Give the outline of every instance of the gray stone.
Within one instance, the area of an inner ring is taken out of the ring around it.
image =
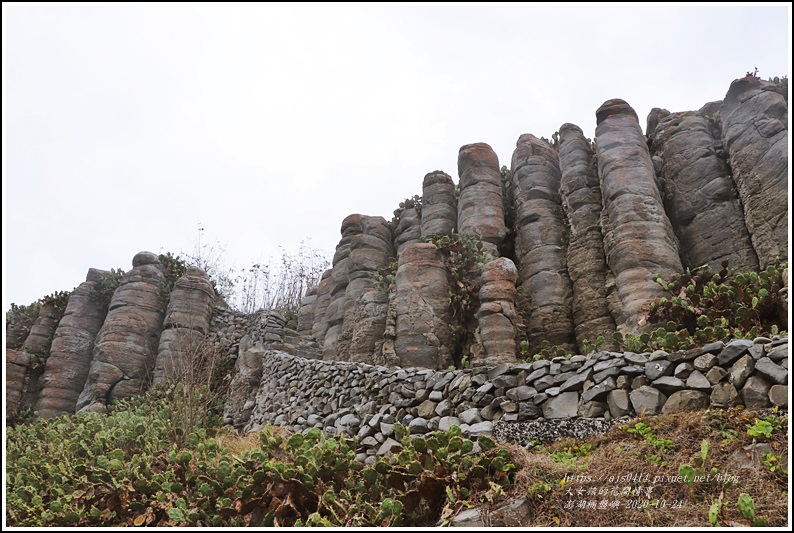
[[[593,372],[600,372],[609,368],[625,366],[625,361],[621,358],[614,358],[608,360],[597,363],[593,368]]]
[[[709,404],[709,396],[705,393],[692,390],[680,390],[670,395],[662,410],[662,414],[669,414],[687,411],[705,410]]]
[[[527,376],[526,381],[527,384],[531,384],[533,382],[537,379],[542,377],[548,374],[549,370],[549,366],[544,366],[533,371]]]
[[[687,379],[686,384],[686,388],[697,390],[703,392],[710,392],[712,387],[711,383],[700,371],[694,370]]]
[[[717,383],[714,387],[711,393],[710,400],[711,405],[715,407],[721,407],[725,408],[737,405],[739,397],[738,392],[733,384],[729,383]]]
[[[517,384],[516,376],[512,375],[503,374],[503,375],[498,376],[491,381],[494,387],[499,388],[511,388],[516,386]]]
[[[669,353],[663,350],[656,350],[651,353],[649,357],[649,361],[667,360]]]
[[[355,415],[351,413],[352,414],[347,414],[342,417],[339,421],[339,426],[354,427],[358,426],[361,422],[360,418]]]
[[[450,527],[479,528],[486,526],[485,520],[482,518],[480,510],[476,508],[472,508],[470,509],[466,509],[460,512],[450,520]]]
[[[748,349],[753,345],[752,341],[741,339],[730,341],[720,353],[718,361],[720,366],[728,367],[740,358],[747,353]]]
[[[547,389],[546,388],[545,392],[548,396],[552,397],[557,396],[560,392],[560,391],[559,387],[552,387]]]
[[[470,425],[468,433],[472,437],[483,435],[490,435],[492,431],[493,425],[492,421],[483,421]]]
[[[788,386],[776,384],[771,387],[769,391],[769,398],[772,403],[773,404],[780,407],[788,408]]]
[[[738,389],[742,388],[755,367],[755,361],[749,354],[744,356],[733,364],[729,372],[728,381],[733,384]]]
[[[688,378],[694,368],[693,364],[686,362],[678,364],[675,368],[673,375],[677,378],[684,380]]]
[[[767,353],[767,357],[774,362],[779,363],[780,361],[788,359],[789,353],[789,349],[788,344],[782,344],[784,345],[777,346],[773,348]]]
[[[778,450],[773,449],[771,443],[753,443],[742,447],[742,449],[734,451],[728,458],[728,466],[735,470],[752,470],[757,471],[761,469],[761,459],[768,453],[774,453]],[[781,454],[780,466],[787,466],[787,454]]]
[[[705,376],[709,382],[713,385],[717,384],[725,378],[729,374],[726,370],[719,366],[715,366],[708,371]]]
[[[424,418],[418,417],[409,422],[408,427],[412,434],[424,434],[429,432],[428,421]]]
[[[445,416],[439,420],[438,425],[438,429],[441,431],[446,431],[453,426],[460,426],[461,422],[457,417]]]
[[[718,360],[717,356],[711,353],[706,353],[694,359],[694,368],[702,372],[706,372],[717,364]]]
[[[589,368],[583,372],[580,372],[569,378],[559,387],[561,392],[573,391],[577,391],[581,390],[583,385],[585,381],[589,379],[592,374],[593,370]]]
[[[380,431],[383,435],[388,437],[394,434],[394,425],[393,423],[389,423],[381,422],[379,425]]]
[[[751,376],[744,385],[741,390],[741,397],[746,408],[751,409],[757,409],[764,408],[769,406],[769,398],[770,384],[759,376]]]
[[[386,455],[388,453],[395,453],[402,449],[402,444],[395,440],[391,438],[387,438],[379,448],[376,454],[380,456]]]
[[[459,413],[458,417],[462,422],[469,425],[473,424],[482,420],[480,416],[478,408],[471,408]]]
[[[585,418],[596,418],[603,417],[605,413],[607,408],[605,402],[593,401],[589,401],[581,404],[578,410],[578,416]]]
[[[613,378],[621,374],[623,369],[618,367],[611,367],[604,370],[593,375],[593,380],[596,384],[600,383],[609,378]]]
[[[644,386],[630,392],[630,398],[631,403],[634,410],[637,415],[653,415],[659,413],[667,399],[665,395],[659,390],[649,386]]]
[[[423,402],[418,406],[417,411],[417,415],[422,418],[426,419],[431,418],[434,416],[437,405],[436,403],[428,399]]]
[[[631,352],[626,352],[624,356],[625,361],[634,365],[640,365],[644,366],[648,361],[648,357],[644,354],[639,354]]]
[[[643,374],[635,377],[632,379],[631,386],[632,389],[638,389],[649,384],[647,377]]]
[[[604,381],[593,386],[583,393],[582,398],[582,402],[588,402],[602,400],[608,393],[617,388],[614,378],[610,377]]]
[[[497,377],[501,376],[507,373],[512,369],[512,365],[508,363],[500,363],[489,369],[488,374],[488,379],[492,381]]]
[[[703,346],[701,350],[704,354],[707,353],[718,354],[724,349],[725,345],[723,341],[714,341],[716,342],[709,343]]]
[[[632,377],[640,375],[644,375],[645,370],[643,366],[630,365],[620,368],[620,373],[627,376]]]
[[[538,393],[533,387],[523,385],[506,391],[506,396],[512,400],[519,401],[527,400]]]
[[[616,380],[616,384],[617,388],[622,389],[630,389],[631,383],[631,377],[629,376],[621,375],[623,376],[618,376]]]
[[[757,337],[753,339],[753,343],[756,344],[768,344],[772,342],[772,339],[771,339],[767,337]]]
[[[766,378],[770,381],[782,385],[787,384],[787,369],[784,368],[776,364],[766,357],[759,360],[755,365],[755,369],[756,373]]]
[[[684,383],[681,379],[671,376],[664,376],[654,381],[651,385],[661,391],[668,396],[675,392],[679,391],[685,387]]]
[[[554,385],[554,381],[552,376],[546,375],[534,381],[533,386],[538,392],[542,392]]]
[[[645,366],[645,374],[649,381],[653,382],[660,377],[672,375],[674,368],[672,363],[666,360],[655,360],[652,358]]]
[[[452,409],[452,405],[450,399],[444,399],[436,406],[435,410],[435,414],[442,417],[446,416],[450,413]]]
[[[578,392],[564,392],[555,397],[550,399],[542,405],[543,416],[548,419],[565,418],[570,418],[578,416],[578,407],[579,397]]]
[[[525,421],[538,418],[542,416],[542,412],[539,406],[532,402],[525,402],[527,401],[519,403],[518,421]]]
[[[434,390],[430,392],[428,399],[435,402],[439,402],[443,400],[444,396],[443,392],[439,390]]]
[[[764,345],[758,344],[753,344],[748,350],[749,355],[756,361],[765,355],[765,350]]]
[[[617,389],[610,392],[607,396],[607,403],[609,411],[613,418],[618,418],[626,415],[630,413],[630,396],[629,391],[621,389]]]

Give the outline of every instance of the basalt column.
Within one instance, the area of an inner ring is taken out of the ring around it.
[[[154,371],[154,384],[163,383],[173,379],[185,379],[190,383],[196,383],[213,363],[212,359],[216,355],[205,340],[210,328],[210,322],[215,294],[207,274],[204,270],[192,266],[187,268],[186,274],[175,283],[167,308]]]
[[[448,274],[441,252],[431,243],[417,243],[406,248],[400,257],[395,283],[396,292],[393,304],[396,312],[396,337],[394,343],[394,348],[401,366],[408,367],[416,366],[437,369],[446,368],[452,364],[452,338],[450,326],[453,320],[449,303],[449,283]]]
[[[330,303],[332,284],[331,276],[333,269],[327,269],[322,275],[317,287],[317,296],[314,308],[314,319],[312,327],[312,337],[321,346],[323,346],[325,334],[327,330],[327,323],[325,319],[325,314]]]
[[[566,256],[568,233],[560,198],[560,172],[557,152],[549,143],[530,134],[523,134],[518,140],[512,159],[512,183],[515,215],[516,253],[519,269],[518,280],[531,304],[530,312],[527,323],[530,345],[537,348],[544,339],[567,350],[574,351],[574,327],[571,315],[572,285],[567,271]]]
[[[743,202],[746,225],[762,268],[770,264],[778,257],[785,261],[788,257],[788,135],[787,126],[788,114],[787,103],[783,96],[775,91],[774,84],[752,77],[746,77],[733,81],[723,102],[721,114],[722,132],[739,195]]]
[[[342,237],[337,247],[332,263],[330,301],[325,313],[325,319],[327,326],[323,341],[323,360],[337,360],[337,348],[338,340],[344,318],[346,298],[345,294],[349,279],[349,258],[351,243],[354,237],[362,233],[361,214],[352,214],[343,220],[341,231]]]
[[[317,298],[317,287],[313,287],[308,290],[301,300],[301,303],[298,314],[298,318],[297,329],[298,333],[304,336],[311,336],[313,328]]]
[[[394,212],[397,219],[397,224],[394,233],[394,244],[397,254],[400,254],[405,248],[414,243],[418,242],[421,236],[421,214],[419,209],[409,200],[407,206],[401,207]]]
[[[605,344],[601,347],[608,350],[615,348],[612,336],[616,329],[616,323],[610,312],[607,300],[607,268],[600,224],[602,201],[595,156],[588,141],[579,127],[572,124],[564,124],[559,131],[559,157],[561,173],[560,194],[570,227],[570,233],[567,255],[568,270],[573,286],[573,317],[578,348],[582,351],[584,339],[593,342],[600,336],[604,336]]]
[[[63,311],[52,301],[43,303],[26,339],[19,351],[7,350],[6,359],[7,385],[10,385],[8,396],[13,398],[19,390],[19,403],[17,408],[34,408],[37,403],[43,383],[43,376],[45,368],[45,363],[49,356],[54,334]],[[13,376],[13,382],[9,384],[9,378]],[[7,409],[7,415],[14,410]]]
[[[425,176],[423,182],[421,236],[426,237],[437,235],[448,235],[457,229],[457,201],[455,195],[455,186],[451,177],[442,171],[434,171]]]
[[[640,331],[644,307],[652,300],[664,295],[663,290],[654,280],[657,274],[666,277],[682,271],[676,240],[670,222],[665,213],[660,193],[656,184],[653,163],[635,111],[624,100],[614,99],[604,103],[596,112],[597,123],[596,134],[598,170],[606,216],[604,242],[607,261],[615,277],[615,282],[626,320],[625,326],[628,331]]]
[[[462,235],[478,235],[488,246],[488,251],[495,257],[499,255],[499,250],[507,233],[504,216],[503,198],[500,169],[498,158],[490,146],[484,143],[476,143],[460,147],[458,158],[458,167],[460,194],[457,206],[457,220],[458,232]]]
[[[78,398],[86,382],[92,360],[96,337],[104,322],[107,310],[94,300],[93,293],[99,281],[111,273],[93,268],[88,271],[85,282],[81,283],[71,294],[63,316],[56,329],[43,377],[43,384],[37,407],[39,414],[42,418],[50,418],[74,413]]]
[[[487,364],[508,363],[516,363],[516,326],[518,319],[515,306],[517,270],[513,262],[507,258],[498,258],[488,262],[484,267],[480,280],[480,289],[479,293],[480,305],[478,313],[478,318],[481,342],[485,351],[485,356],[482,362]]]
[[[711,135],[711,124],[718,128],[715,117],[705,118],[696,112],[681,112],[661,116],[654,131],[648,131],[653,154],[659,158],[665,208],[677,236],[684,266],[692,268],[707,264],[719,271],[722,260],[728,260],[730,267],[746,271],[758,269],[758,262],[748,234],[739,200],[731,176],[730,168],[723,156],[721,143]]]
[[[102,412],[109,402],[144,393],[151,379],[163,321],[163,313],[158,294],[165,279],[163,268],[156,254],[141,251],[133,259],[133,269],[127,273],[111,299],[108,314],[95,342],[94,353],[87,380],[77,403],[77,411]]]
[[[338,342],[338,360],[372,363],[382,345],[388,305],[388,294],[376,289],[375,272],[388,265],[389,261],[394,255],[392,244],[393,235],[390,227],[386,220],[381,217],[362,216],[361,220],[362,234],[353,237],[348,261],[349,281],[345,293],[345,310],[344,319]]]

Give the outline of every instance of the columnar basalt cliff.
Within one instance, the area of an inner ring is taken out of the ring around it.
[[[204,354],[199,353],[203,348],[204,340],[210,329],[210,323],[215,292],[206,272],[197,267],[188,267],[186,274],[177,281],[172,291],[165,316],[154,368],[153,380],[155,384],[191,375],[195,370],[193,366]]]
[[[458,153],[458,181],[438,170],[424,176],[421,195],[401,203],[393,220],[356,214],[344,218],[332,265],[306,294],[297,313],[297,331],[279,314],[263,311],[249,315],[215,306],[212,285],[204,271],[190,267],[165,300],[166,275],[157,255],[141,251],[112,297],[107,313],[94,297],[94,287],[108,272],[93,269],[70,297],[63,318],[49,305],[7,323],[8,347],[6,351],[7,417],[22,407],[36,407],[43,418],[82,411],[101,412],[108,403],[188,373],[198,351],[231,357],[235,366],[224,414],[227,424],[252,429],[266,422],[358,434],[369,455],[390,443],[392,423],[400,421],[419,434],[461,423],[471,435],[491,432],[494,423],[582,417],[601,418],[743,404],[751,408],[787,404],[788,340],[774,333],[701,344],[692,349],[617,353],[618,346],[630,346],[616,332],[641,334],[668,323],[651,324],[651,302],[667,293],[655,280],[706,265],[766,273],[767,266],[788,258],[787,102],[773,85],[750,76],[733,82],[726,98],[690,112],[651,111],[644,136],[636,113],[624,100],[608,100],[597,110],[595,143],[573,124],[563,124],[554,143],[527,133],[519,136],[508,172],[487,143],[466,144]],[[775,287],[779,329],[787,327],[787,269]],[[546,346],[575,355],[523,363],[519,360],[540,352]]]
[[[580,128],[572,124],[564,124],[559,131],[559,155],[561,172],[560,193],[570,228],[567,251],[568,271],[573,284],[572,314],[578,347],[582,348],[585,340],[593,341],[599,336],[604,336],[606,349],[613,348],[612,335],[616,329],[616,322],[609,309],[607,294],[607,267],[600,224],[602,209],[602,199],[597,170],[595,154]]]
[[[92,296],[98,282],[110,272],[91,268],[86,277],[86,281],[79,285],[71,294],[64,314],[56,329],[43,379],[43,384],[37,407],[40,416],[45,418],[74,413],[77,401],[87,378],[93,355],[95,339],[105,319],[107,312]]]
[[[635,111],[623,100],[615,99],[604,103],[596,112],[597,123],[596,136],[598,169],[606,218],[604,244],[607,261],[615,277],[615,282],[626,320],[622,325],[631,331],[641,330],[643,309],[651,300],[662,296],[662,289],[654,280],[655,275],[669,276],[683,271],[679,256],[677,242],[663,205],[649,151]]]
[[[786,99],[776,91],[773,84],[748,75],[732,83],[720,109],[720,113],[724,143],[729,155],[733,176],[743,203],[745,218],[752,242],[762,267],[771,264],[775,258],[788,259],[788,158],[788,108]]]
[[[519,137],[512,159],[512,194],[514,201],[516,242],[515,247],[519,270],[519,281],[530,301],[531,307],[527,323],[530,346],[537,347],[544,340],[569,350],[574,348],[574,327],[571,315],[572,285],[567,269],[566,248],[569,233],[562,208],[560,196],[560,171],[557,151],[546,141],[528,133]]]
[[[648,132],[653,152],[659,162],[665,208],[677,236],[684,267],[694,268],[706,264],[719,271],[722,260],[728,260],[730,266],[746,271],[758,269],[758,260],[749,237],[726,155],[719,139],[717,119],[690,112],[660,114],[656,127]]]
[[[166,278],[157,255],[143,251],[133,258],[133,269],[127,273],[111,299],[108,314],[96,339],[93,358],[86,383],[77,403],[77,410],[101,413],[109,402],[140,394],[149,387],[163,323],[163,313],[159,300],[158,293]]]
[[[457,222],[458,232],[463,235],[475,235],[481,238],[483,242],[488,244],[493,256],[499,255],[498,251],[507,233],[504,212],[500,170],[498,158],[490,146],[484,143],[476,143],[461,147],[458,156],[458,167],[460,195],[458,202],[458,215]]]

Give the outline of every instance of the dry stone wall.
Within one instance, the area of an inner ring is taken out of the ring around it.
[[[270,422],[300,432],[316,427],[331,435],[343,433],[357,436],[361,454],[372,455],[388,451],[394,443],[394,423],[401,423],[417,435],[458,425],[468,437],[496,432],[510,436],[512,429],[498,427],[515,423],[554,421],[558,426],[562,420],[581,419],[580,428],[598,427],[622,417],[744,405],[756,409],[776,405],[787,408],[789,338],[761,339],[714,343],[680,352],[626,353],[603,352],[518,364],[505,363],[461,370],[433,370],[425,367],[391,368],[361,363],[335,362],[298,358],[282,352],[263,349],[253,353],[259,381],[255,391],[248,393],[244,417],[227,408],[227,421],[245,420],[244,429],[250,432]]]

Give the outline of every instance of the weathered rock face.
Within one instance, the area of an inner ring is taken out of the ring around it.
[[[758,262],[747,231],[738,197],[719,137],[719,127],[714,117],[703,117],[696,111],[667,114],[658,119],[656,128],[650,136],[652,151],[659,161],[665,208],[679,242],[681,256],[686,267],[693,268],[706,264],[719,271],[721,261],[728,259],[730,267],[746,271],[758,269]]]
[[[482,238],[483,242],[492,244],[489,250],[494,256],[498,256],[498,250],[508,231],[505,224],[500,168],[498,158],[490,146],[484,143],[476,143],[460,147],[458,158],[458,166],[460,194],[458,201],[457,227],[460,234],[476,235]]]
[[[206,272],[199,268],[190,266],[187,271],[174,285],[166,312],[154,370],[154,384],[163,383],[173,379],[188,378],[204,370],[200,367],[210,362],[205,358],[213,356],[211,347],[204,342],[209,331],[215,293]]]
[[[315,306],[317,299],[317,287],[311,287],[302,298],[298,314],[298,321],[297,330],[301,335],[308,336],[312,335],[315,316]]]
[[[312,338],[322,346],[324,341],[325,334],[327,330],[327,323],[325,319],[325,315],[331,298],[331,291],[333,284],[331,279],[332,269],[328,269],[322,275],[316,290],[317,294],[316,302],[314,308],[314,319],[312,327]]]
[[[15,413],[22,407],[22,401],[28,376],[28,371],[33,361],[34,357],[22,351],[11,349],[6,349],[5,371],[6,389],[5,414],[6,420]]]
[[[455,196],[455,186],[451,177],[443,171],[435,171],[425,175],[423,183],[421,232],[422,237],[451,234],[457,228],[457,200]]]
[[[163,321],[163,312],[159,302],[158,293],[165,279],[163,269],[156,254],[142,251],[133,258],[133,269],[127,273],[111,299],[108,315],[96,339],[93,358],[85,385],[76,405],[78,411],[101,412],[112,401],[139,394],[146,390],[151,379]]]
[[[361,221],[362,233],[352,238],[349,259],[349,282],[346,288],[344,318],[337,348],[337,357],[342,360],[371,362],[382,344],[388,303],[385,293],[376,290],[375,272],[387,265],[394,254],[392,246],[392,231],[386,220],[381,217],[372,217],[362,216]]]
[[[560,198],[560,173],[557,152],[549,143],[530,134],[524,134],[519,138],[512,160],[512,184],[515,214],[516,252],[519,269],[519,282],[531,302],[531,310],[528,319],[528,329],[530,345],[536,348],[546,339],[553,345],[574,349],[574,328],[571,315],[572,285],[568,274],[566,260],[566,248],[568,233]]]
[[[512,261],[507,258],[498,258],[488,262],[484,267],[480,280],[480,289],[479,293],[480,303],[478,314],[481,342],[485,350],[485,356],[482,362],[487,364],[512,363],[516,361],[516,325],[518,318],[515,307],[517,270]]]
[[[396,337],[394,343],[395,352],[402,366],[420,366],[428,368],[445,368],[452,364],[451,351],[452,341],[450,329],[452,318],[449,306],[448,288],[449,284],[448,273],[442,256],[436,246],[430,243],[417,243],[406,248],[400,257],[395,283],[396,289],[394,304],[396,312]]]
[[[38,316],[34,322],[29,334],[22,345],[22,351],[33,355],[42,357],[46,356],[49,352],[58,323],[58,318],[60,314],[54,304],[46,303],[41,306]]]
[[[626,318],[625,328],[636,332],[642,327],[638,324],[644,306],[653,299],[662,296],[661,287],[652,280],[658,273],[665,277],[682,271],[675,237],[656,184],[653,164],[635,112],[625,101],[617,99],[605,102],[596,112],[597,123],[596,136],[599,177],[606,216],[605,249],[608,264],[615,276],[615,283]]]
[[[394,232],[394,246],[398,254],[402,252],[405,248],[414,243],[418,242],[421,236],[421,215],[419,211],[416,207],[410,207],[400,211],[399,214],[397,226]]]
[[[330,295],[330,301],[325,313],[325,320],[327,327],[323,340],[323,359],[330,360],[336,360],[338,339],[344,318],[346,299],[346,290],[349,280],[349,259],[351,244],[354,237],[362,233],[361,214],[352,214],[343,220],[341,231],[342,237],[337,247],[332,263]]]
[[[560,189],[561,200],[569,222],[570,234],[567,252],[567,267],[573,286],[573,309],[572,316],[575,326],[575,333],[578,347],[582,349],[584,340],[595,341],[599,335],[605,338],[604,349],[615,349],[612,336],[616,329],[616,322],[610,311],[607,298],[607,267],[600,224],[602,209],[602,200],[595,156],[581,129],[573,124],[564,124],[559,131],[559,157],[561,174]]]
[[[106,311],[91,297],[98,280],[111,273],[102,270],[90,269],[85,281],[72,292],[63,316],[56,329],[43,377],[43,383],[37,406],[38,414],[43,418],[50,418],[75,412],[76,403],[86,381],[93,356],[95,339],[105,319]]]
[[[752,77],[746,77],[733,81],[723,102],[721,113],[722,132],[739,195],[743,202],[745,219],[760,265],[764,267],[773,262],[777,256],[786,261],[788,257],[788,158],[787,103],[781,94],[774,90],[774,84]]]

